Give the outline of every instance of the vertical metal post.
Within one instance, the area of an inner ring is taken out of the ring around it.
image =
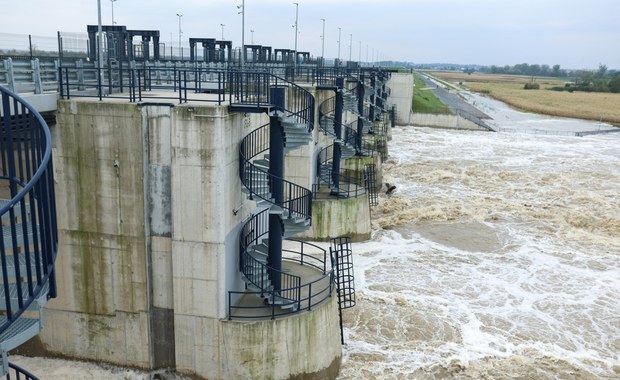
[[[341,154],[342,121],[343,107],[343,96],[344,78],[336,78],[336,88],[334,119],[334,131],[337,139],[334,144],[333,152],[332,173],[332,181],[333,187],[331,193],[333,195],[338,195]]]
[[[282,288],[280,275],[281,271],[282,257],[282,247],[283,225],[281,218],[281,214],[284,203],[284,184],[283,180],[284,174],[284,134],[280,119],[283,115],[285,88],[271,87],[270,94],[271,103],[275,106],[275,110],[270,114],[270,124],[269,173],[271,176],[270,190],[276,206],[269,215],[269,242],[267,263],[271,271],[270,275],[273,287],[275,292],[279,292]]]
[[[324,55],[325,37],[325,21],[326,21],[323,17],[322,20],[323,24],[322,35],[322,41],[321,60],[321,66],[323,66],[325,65],[324,60]]]
[[[299,5],[297,2],[293,3],[296,7],[295,28],[295,36],[294,57],[294,62],[293,79],[295,78],[297,69],[297,51],[298,31],[298,11]]]
[[[31,61],[33,60],[33,56],[32,39],[30,33],[28,36],[29,40],[29,45],[30,59]]]

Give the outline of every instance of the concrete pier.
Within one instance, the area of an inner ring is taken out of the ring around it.
[[[146,369],[171,368],[178,372],[209,379],[258,378],[282,379],[314,375],[324,378],[336,378],[341,356],[337,302],[335,297],[313,309],[275,320],[228,321],[228,291],[245,291],[238,267],[239,227],[256,206],[242,194],[239,177],[238,144],[242,137],[268,120],[265,114],[229,113],[227,106],[196,104],[128,104],[122,101],[60,100],[58,106],[58,123],[54,130],[54,152],[58,199],[60,244],[57,274],[60,297],[49,303],[46,314],[47,327],[40,336],[40,347],[54,354]],[[295,181],[311,183],[313,147],[309,144],[287,159],[287,169]]]

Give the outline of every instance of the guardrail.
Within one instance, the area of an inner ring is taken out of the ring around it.
[[[50,131],[41,116],[16,94],[0,86],[2,105],[0,111],[0,127],[3,133],[0,148],[2,152],[2,170],[0,178],[10,195],[10,200],[3,202],[0,211],[2,219],[2,234],[0,238],[0,267],[2,271],[2,279],[0,283],[4,291],[3,305],[5,319],[0,324],[0,334],[9,328],[46,289],[49,297],[56,297],[56,286],[54,274],[54,261],[56,257],[58,236],[57,232]],[[15,299],[11,298],[11,289],[16,289]]]
[[[285,277],[281,291],[275,291],[263,288],[257,291],[228,291],[228,319],[273,319],[309,310],[322,303],[331,296],[334,288],[334,273],[331,261],[328,261],[327,251],[315,244],[292,239],[285,240],[291,242],[297,247],[283,248],[283,260],[315,268],[321,274],[316,279],[303,283],[301,277],[281,272],[277,272]],[[256,267],[256,274],[261,272],[260,268],[262,264],[247,253],[249,247],[257,244],[268,235],[268,220],[269,214],[268,209],[253,216],[242,228],[240,250],[242,254],[240,262],[243,273],[247,276],[253,274],[246,271],[248,267]],[[291,309],[280,308],[276,303],[256,305],[234,304],[235,300],[244,296],[274,298],[282,297],[295,302],[297,306]]]

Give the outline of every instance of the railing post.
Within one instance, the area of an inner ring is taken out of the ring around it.
[[[34,91],[35,94],[42,94],[43,92],[43,87],[42,83],[41,74],[40,62],[38,58],[31,61],[31,66],[33,71]]]

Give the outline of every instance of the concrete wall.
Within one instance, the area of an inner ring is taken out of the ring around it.
[[[259,377],[281,378],[308,373],[337,373],[341,352],[338,334],[337,306],[332,301],[309,313],[302,313],[282,320],[247,324],[227,321],[228,291],[242,291],[245,286],[238,270],[238,230],[256,206],[242,193],[238,172],[238,150],[241,137],[269,121],[266,115],[229,114],[226,106],[202,105],[142,105],[84,100],[59,101],[58,123],[54,131],[54,154],[57,186],[60,244],[57,271],[59,297],[48,303],[44,328],[40,341],[48,351],[67,356],[148,369],[169,367],[204,378],[215,379],[237,378],[254,373]],[[313,144],[308,144],[285,164],[293,179],[310,181]]]
[[[67,355],[147,368],[151,366],[151,341],[149,332],[149,284],[147,268],[144,203],[142,113],[136,105],[87,102],[60,101],[59,105],[58,122],[54,131],[54,153],[59,235],[59,252],[57,264],[58,292],[60,296],[48,303],[45,322],[46,326],[41,335],[41,341],[51,349]]]
[[[488,131],[488,129],[480,126],[469,120],[457,115],[431,114],[417,113],[411,112],[410,117],[409,124],[419,126],[458,129]]]
[[[391,88],[391,94],[388,98],[387,102],[389,106],[395,105],[397,113],[396,119],[396,123],[400,125],[406,125],[410,123],[409,116],[411,110],[413,98],[413,91],[414,81],[412,73],[392,73],[391,76],[387,82],[387,87]]]

